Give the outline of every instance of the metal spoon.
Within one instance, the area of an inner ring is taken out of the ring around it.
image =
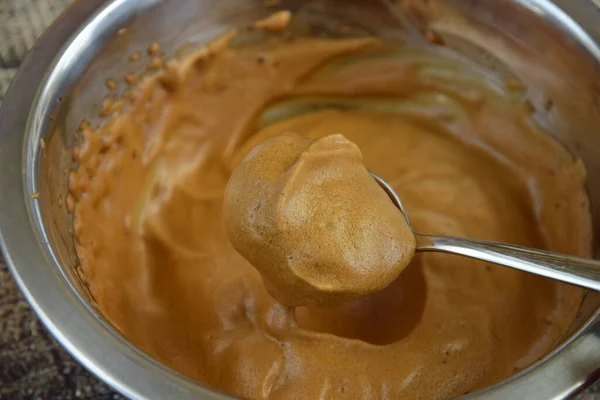
[[[408,215],[398,195],[391,186],[375,173],[370,172],[378,183],[386,192],[395,205],[400,209],[416,239],[416,251],[435,251],[461,255],[517,269],[594,290],[600,292],[600,261],[501,243],[454,237],[422,235],[414,232]]]

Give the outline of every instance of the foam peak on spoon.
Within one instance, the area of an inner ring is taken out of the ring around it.
[[[225,192],[224,210],[227,231],[233,245],[261,274],[270,293],[283,304],[290,306],[324,306],[347,302],[379,291],[391,284],[411,261],[415,251],[437,251],[467,256],[533,273],[596,290],[600,290],[600,262],[592,260],[505,244],[458,238],[414,234],[407,214],[398,195],[382,178],[368,171],[362,162],[362,154],[359,148],[339,133],[318,139],[305,138],[295,134],[285,134],[271,139],[255,147],[233,172]]]
[[[227,231],[233,245],[261,274],[269,292],[283,304],[290,306],[308,305],[313,306],[331,305],[350,301],[381,290],[393,282],[412,259],[415,249],[415,239],[404,217],[362,163],[362,154],[359,148],[339,133],[318,139],[308,139],[295,134],[285,134],[271,139],[255,147],[233,172],[225,191],[224,210]]]

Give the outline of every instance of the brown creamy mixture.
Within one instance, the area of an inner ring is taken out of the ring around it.
[[[583,293],[577,288],[507,268],[444,254],[417,254],[399,277],[375,294],[329,308],[283,306],[269,294],[257,269],[236,252],[228,238],[223,216],[224,192],[231,173],[255,146],[282,135],[318,139],[341,133],[361,149],[365,166],[392,184],[402,198],[417,232],[487,239],[589,256],[590,223],[582,165],[531,123],[520,92],[439,50],[410,48],[372,38],[339,39],[284,37],[268,32],[268,40],[228,43],[234,33],[167,67],[164,72],[139,84],[129,107],[95,132],[84,126],[84,144],[74,153],[80,167],[70,178],[71,201],[74,211],[76,244],[80,262],[99,310],[132,342],[172,368],[203,383],[237,395],[252,398],[372,398],[449,398],[493,384],[538,360],[560,341],[575,317]],[[343,278],[349,265],[331,255],[344,250],[323,248],[316,256],[329,259]],[[304,243],[282,242],[286,251],[313,249],[319,234]],[[310,202],[326,196],[316,188],[306,193]],[[273,228],[295,222],[283,214]]]
[[[378,292],[390,285],[410,262],[415,250],[415,238],[404,217],[362,163],[362,155],[358,147],[339,134],[313,139],[305,138],[294,133],[288,133],[273,138],[254,148],[246,158],[238,164],[232,174],[224,194],[224,218],[231,243],[261,274],[270,293],[281,303],[288,306],[325,306],[344,303]]]

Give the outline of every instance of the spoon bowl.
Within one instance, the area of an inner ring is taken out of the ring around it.
[[[416,239],[416,251],[435,251],[460,255],[493,263],[513,268],[590,289],[596,291],[600,291],[600,261],[596,260],[513,245],[502,243],[455,237],[423,235],[416,233],[411,224],[409,216],[400,198],[393,188],[388,183],[375,173],[370,173],[404,216],[408,225]]]

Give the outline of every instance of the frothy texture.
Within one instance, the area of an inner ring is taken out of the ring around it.
[[[339,134],[327,136],[319,139],[307,139],[295,134],[283,134],[255,147],[233,172],[224,195],[225,219],[229,236],[233,245],[262,275],[271,294],[283,304],[290,306],[324,306],[347,302],[379,291],[390,285],[410,262],[415,250],[415,239],[403,216],[362,163],[362,155],[358,147]]]
[[[407,48],[375,38],[334,39],[280,36],[271,32],[265,40],[243,40],[230,44],[233,33],[172,64],[162,73],[139,84],[126,111],[116,115],[95,131],[84,126],[83,146],[74,154],[80,166],[69,179],[76,245],[83,272],[99,310],[131,342],[166,365],[202,383],[239,396],[256,399],[325,398],[377,399],[394,398],[448,399],[494,384],[537,361],[561,341],[578,312],[581,289],[522,272],[446,254],[416,254],[404,271],[383,291],[334,307],[285,307],[270,295],[256,269],[234,249],[227,235],[223,213],[226,184],[238,164],[257,146],[291,131],[312,142],[338,132],[361,148],[364,165],[390,183],[402,198],[416,232],[493,240],[584,256],[590,255],[591,226],[582,164],[531,122],[521,93],[472,65],[431,49]]]

